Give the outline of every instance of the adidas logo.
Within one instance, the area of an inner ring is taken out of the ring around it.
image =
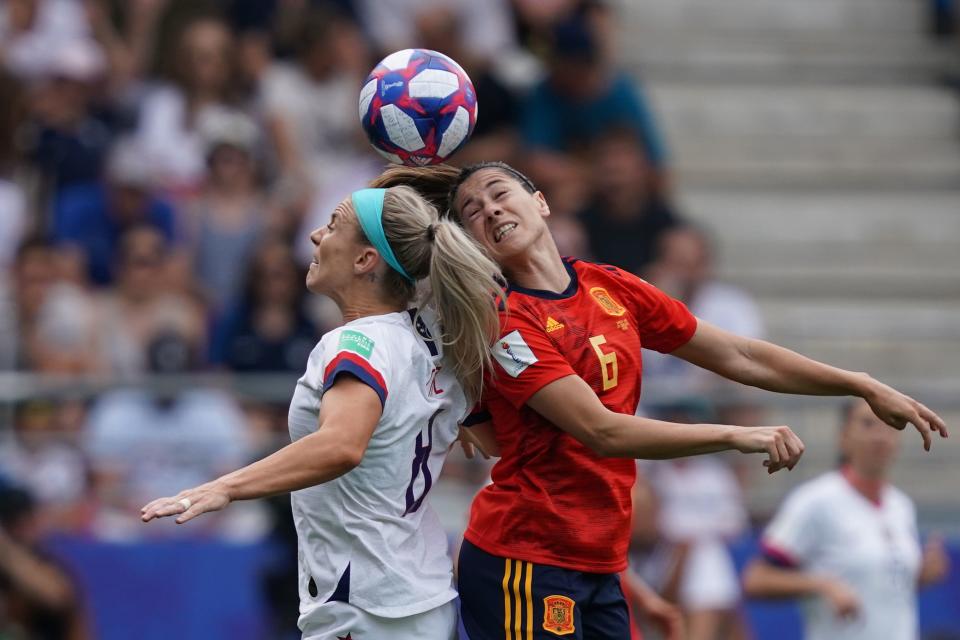
[[[546,332],[551,333],[563,329],[565,325],[552,318],[548,316],[546,324]]]

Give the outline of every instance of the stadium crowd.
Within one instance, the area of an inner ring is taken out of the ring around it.
[[[64,533],[120,542],[172,536],[291,540],[289,507],[282,498],[267,504],[244,504],[188,527],[140,525],[137,508],[156,496],[173,494],[262,455],[287,440],[287,396],[259,397],[208,385],[164,386],[156,381],[209,373],[286,376],[290,392],[320,334],[339,323],[335,308],[304,290],[310,230],[325,223],[338,199],[377,176],[383,165],[358,127],[356,99],[365,75],[385,53],[413,46],[442,51],[462,63],[476,86],[480,107],[477,129],[455,164],[498,158],[525,170],[554,204],[550,225],[563,252],[629,268],[687,304],[696,315],[740,335],[763,336],[763,320],[748,294],[714,279],[715,248],[706,232],[687,223],[674,206],[668,149],[638,80],[617,68],[615,16],[602,0],[260,0],[8,0],[0,5],[0,372],[86,377],[105,383],[96,393],[30,393],[3,399],[0,456],[0,598],[18,601],[12,620],[40,638],[68,637],[63,629],[82,626],[68,582],[34,544],[45,535]],[[644,465],[637,512],[651,532],[638,525],[643,548],[682,548],[702,588],[696,589],[656,565],[660,555],[637,551],[637,574],[656,574],[687,610],[722,612],[706,624],[738,628],[739,587],[723,543],[748,528],[737,472],[721,457],[688,462]],[[641,411],[674,420],[760,423],[760,410],[741,399],[719,408],[702,400],[719,380],[677,360],[645,353],[645,368],[671,395],[646,394]],[[470,498],[485,480],[489,463],[454,455],[432,497],[453,536],[462,531]],[[21,582],[7,565],[11,545],[44,568],[33,585]],[[289,630],[294,626],[296,597],[276,597]],[[12,525],[30,515],[30,534]],[[279,569],[274,585],[295,582]],[[42,612],[64,611],[52,624]]]

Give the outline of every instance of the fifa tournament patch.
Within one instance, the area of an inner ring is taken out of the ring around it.
[[[548,316],[545,327],[547,333],[552,333],[561,330],[565,328],[564,324],[559,322],[552,317]]]
[[[624,307],[614,300],[607,290],[601,287],[594,287],[589,290],[590,294],[603,310],[610,315],[617,316],[621,316],[627,311]]]
[[[543,629],[553,634],[560,636],[572,634],[575,630],[573,613],[575,604],[574,600],[568,597],[560,595],[552,595],[544,598],[544,614]]]
[[[354,352],[368,359],[372,353],[375,345],[374,341],[362,333],[352,330],[344,330],[340,335],[337,350],[346,350]]]
[[[536,363],[538,359],[523,338],[517,329],[500,338],[491,348],[491,352],[494,358],[510,376],[516,378],[527,368]]]

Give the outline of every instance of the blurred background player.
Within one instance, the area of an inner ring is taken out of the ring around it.
[[[869,639],[910,640],[917,637],[918,624],[916,602],[918,589],[945,579],[950,566],[940,537],[931,537],[921,549],[913,500],[890,483],[890,472],[899,447],[899,434],[885,427],[864,401],[854,401],[843,409],[840,437],[841,467],[793,489],[763,535],[763,555],[749,566],[744,577],[745,590],[755,598],[802,598],[806,640],[865,640]]]
[[[201,514],[226,508],[231,502],[290,492],[299,541],[301,628],[304,638],[361,637],[454,639],[457,623],[452,568],[441,524],[426,499],[458,434],[458,425],[478,395],[489,360],[488,348],[496,329],[497,268],[453,222],[439,220],[437,210],[408,188],[361,190],[339,204],[328,225],[312,233],[316,257],[306,278],[310,291],[330,296],[339,306],[347,324],[326,334],[311,354],[306,372],[299,382],[290,407],[291,444],[270,456],[211,482],[147,504],[141,512],[143,521],[175,515],[181,524]],[[418,281],[428,277],[437,311],[412,309]]]

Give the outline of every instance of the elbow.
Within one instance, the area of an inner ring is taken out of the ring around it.
[[[339,447],[334,457],[335,465],[338,474],[343,474],[352,470],[361,464],[365,453],[365,447],[345,444]]]
[[[593,452],[602,457],[618,457],[622,455],[622,448],[618,436],[618,432],[608,420],[595,422],[593,427],[585,430],[584,444],[590,448]]]
[[[746,596],[750,598],[764,598],[769,595],[765,587],[764,572],[764,567],[761,560],[753,560],[746,568],[743,573],[742,582],[743,591]]]

